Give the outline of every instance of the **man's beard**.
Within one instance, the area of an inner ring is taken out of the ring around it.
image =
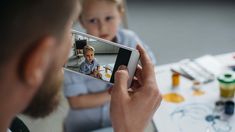
[[[30,103],[24,111],[23,114],[27,115],[33,118],[41,118],[45,117],[51,113],[56,109],[59,104],[61,93],[60,91],[61,85],[63,81],[63,75],[62,71],[63,70],[54,72],[56,71],[53,69],[49,69],[52,70],[46,73],[48,73],[45,78],[44,81]]]

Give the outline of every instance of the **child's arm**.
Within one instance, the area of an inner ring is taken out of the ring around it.
[[[95,93],[89,94],[76,96],[70,97],[68,97],[68,101],[71,107],[71,108],[76,109],[84,109],[89,108],[98,107],[111,100],[109,99],[111,98],[108,92],[109,91],[103,91],[105,92]]]

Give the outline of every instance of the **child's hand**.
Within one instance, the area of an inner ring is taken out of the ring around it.
[[[93,70],[89,75],[93,77],[95,77],[95,70]]]
[[[94,69],[91,74],[91,76],[95,77],[96,78],[101,79],[102,78],[102,74],[101,73],[100,74],[98,70]]]
[[[97,76],[97,78],[101,79],[102,78],[102,74],[100,73],[98,73]]]

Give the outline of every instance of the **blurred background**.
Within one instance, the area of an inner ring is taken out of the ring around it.
[[[179,61],[185,58],[193,59],[202,56],[206,54],[216,55],[229,52],[235,51],[235,0],[126,0],[127,10],[127,16],[128,28],[136,32],[143,41],[153,50],[156,57],[158,65]],[[82,31],[83,31],[77,24],[75,27]]]
[[[217,55],[218,54],[235,51],[235,1],[225,0],[216,1],[214,0],[189,0],[185,1],[179,0],[127,0],[128,11],[127,12],[128,22],[129,28],[137,33],[143,41],[151,47],[155,54],[158,62],[158,65],[178,61],[184,58],[195,58],[207,54]]]

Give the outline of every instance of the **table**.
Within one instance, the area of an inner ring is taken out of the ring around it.
[[[102,76],[101,79],[105,81],[108,81],[109,82],[111,78],[114,66],[114,64],[105,64],[107,65],[102,65],[100,68],[99,72]]]
[[[167,64],[169,65],[165,65],[157,67],[155,71],[156,71],[157,81],[160,90],[164,97],[169,93],[174,93],[180,97],[178,103],[174,103],[163,100],[159,108],[155,114],[154,113],[153,121],[159,132],[235,132],[235,115],[231,116],[226,116],[228,115],[223,114],[223,111],[216,109],[215,104],[216,101],[220,100],[219,89],[219,85],[216,80],[210,83],[201,86],[200,93],[195,95],[195,90],[192,89],[192,81],[185,78],[181,77],[181,82],[179,88],[172,88],[171,83],[171,74],[172,74],[170,70],[171,64]],[[219,55],[215,57],[222,63],[227,63],[226,58],[228,61],[228,56],[235,55],[235,53],[228,53],[230,54]]]

